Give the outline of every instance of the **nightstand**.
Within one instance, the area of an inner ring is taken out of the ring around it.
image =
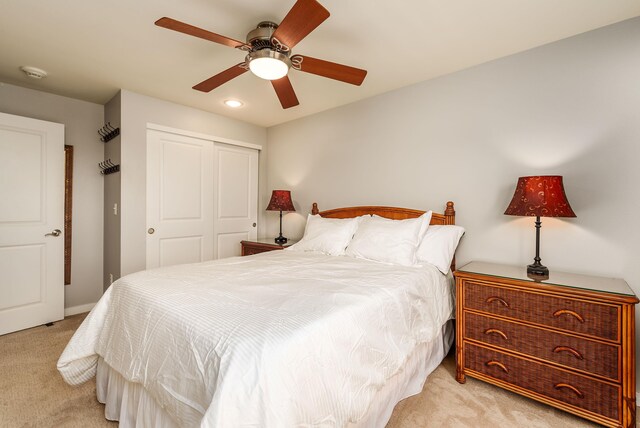
[[[610,427],[635,427],[636,400],[635,389],[635,337],[634,306],[639,301],[624,280],[573,274],[551,271],[549,279],[535,280],[528,277],[525,267],[479,262],[472,262],[456,271],[456,380],[462,384],[468,375]]]
[[[277,244],[274,241],[275,238],[260,238],[253,240],[245,240],[241,241],[242,251],[242,256],[251,255],[269,251],[277,250],[281,250],[297,242],[297,240],[293,240],[289,239],[288,242],[283,245]]]

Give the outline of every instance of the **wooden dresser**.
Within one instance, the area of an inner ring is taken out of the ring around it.
[[[274,238],[261,238],[254,240],[245,240],[241,241],[242,251],[241,255],[245,256],[276,250],[281,250],[297,242],[297,240],[293,240],[289,239],[287,243],[282,245],[274,243]]]
[[[535,279],[527,277],[525,265],[521,267],[479,262],[472,262],[455,272],[457,293],[456,334],[457,381],[461,383],[469,376],[488,382],[610,427],[635,427],[636,398],[635,393],[635,342],[634,305],[639,301],[624,280],[563,273],[551,271],[549,279]]]

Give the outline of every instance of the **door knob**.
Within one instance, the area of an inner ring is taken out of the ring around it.
[[[256,227],[256,225],[258,224],[254,223],[253,222],[252,227]]]
[[[52,236],[57,237],[61,235],[61,230],[57,229],[56,229],[51,232],[44,235],[45,236]]]
[[[153,234],[155,231],[155,229],[153,228],[149,228],[148,230],[148,234]]]

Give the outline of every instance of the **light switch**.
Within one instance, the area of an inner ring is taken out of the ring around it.
[[[113,210],[114,215],[118,216],[118,204],[116,203],[114,203]]]

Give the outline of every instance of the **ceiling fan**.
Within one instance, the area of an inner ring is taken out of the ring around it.
[[[192,88],[207,93],[249,70],[257,76],[270,81],[284,109],[296,106],[299,102],[287,74],[290,68],[309,73],[360,86],[368,71],[307,56],[291,54],[291,49],[329,17],[329,12],[315,0],[298,0],[279,25],[269,21],[260,22],[255,29],[247,34],[246,43],[205,30],[167,17],[160,18],[155,25],[245,51],[247,52],[245,60],[197,84]]]

